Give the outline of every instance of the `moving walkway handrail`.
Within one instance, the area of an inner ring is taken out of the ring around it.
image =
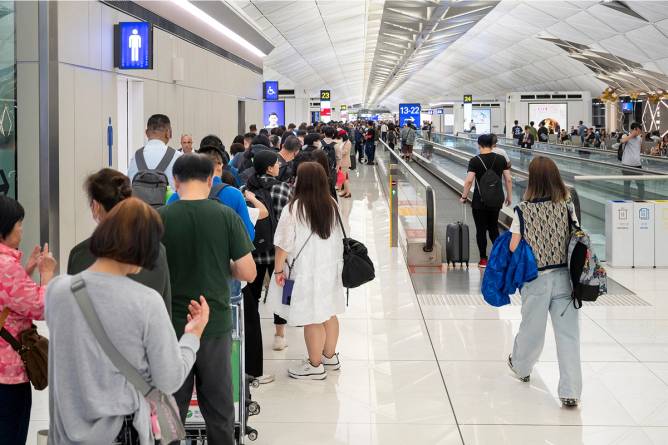
[[[416,172],[416,171],[382,140],[378,141],[384,145],[386,149],[390,154],[393,157],[414,177],[425,187],[426,193],[425,199],[426,199],[427,218],[426,239],[425,245],[422,251],[431,252],[434,246],[434,230],[435,208],[435,195],[433,189],[429,183]]]
[[[607,167],[620,168],[626,171],[636,172],[641,175],[644,174],[651,174],[660,175],[665,173],[644,168],[638,168],[626,166],[619,163],[613,163],[584,158],[575,156],[571,156],[566,154],[543,151],[539,149],[528,149],[513,145],[501,143],[498,143],[497,146],[514,150],[517,150],[528,153],[536,153],[545,155],[554,156],[580,162],[586,162],[605,166]],[[475,140],[469,137],[449,134],[442,134],[445,136],[465,140],[470,142]]]

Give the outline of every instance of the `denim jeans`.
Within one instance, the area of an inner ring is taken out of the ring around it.
[[[580,352],[579,310],[574,307],[571,297],[572,287],[568,270],[565,268],[548,272],[539,272],[539,276],[533,281],[525,284],[521,291],[522,303],[521,313],[522,319],[518,333],[515,339],[512,357],[513,368],[520,376],[528,376],[541,355],[544,343],[548,312],[552,321],[556,343],[560,375],[558,394],[560,398],[580,398],[582,389],[582,378]]]

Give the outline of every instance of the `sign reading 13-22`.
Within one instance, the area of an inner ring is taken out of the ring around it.
[[[121,69],[153,69],[153,57],[152,24],[145,22],[120,22],[115,27],[115,45],[114,58],[115,66]]]
[[[420,128],[420,121],[421,105],[417,103],[411,104],[399,104],[399,123],[402,128],[407,120],[412,122],[416,127]]]

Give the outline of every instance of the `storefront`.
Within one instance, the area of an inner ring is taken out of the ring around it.
[[[16,198],[16,68],[15,45],[15,24],[14,1],[0,1],[0,193]]]

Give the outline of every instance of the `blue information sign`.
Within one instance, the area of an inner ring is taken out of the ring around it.
[[[419,128],[421,124],[420,120],[421,106],[419,103],[414,103],[410,104],[399,104],[399,122],[401,127],[403,127],[406,120],[412,121],[414,125]]]
[[[120,22],[115,28],[115,66],[121,69],[153,69],[153,56],[152,25],[147,22]]]
[[[279,89],[278,88],[278,81],[265,81],[263,85],[264,89],[264,99],[272,101],[278,100]]]
[[[436,113],[437,115],[441,115],[444,114],[444,110],[442,108],[438,108],[437,110],[436,108]]]

